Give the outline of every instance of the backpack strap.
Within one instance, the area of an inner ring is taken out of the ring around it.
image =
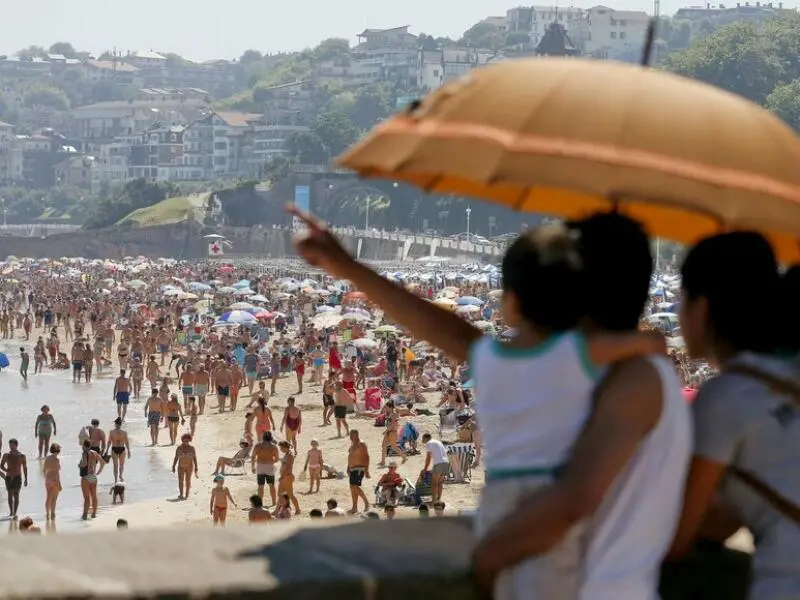
[[[800,526],[800,507],[769,485],[751,473],[732,466],[729,471],[786,518]],[[739,374],[760,382],[766,385],[773,393],[790,397],[795,407],[800,409],[800,386],[786,381],[753,367],[742,365],[735,365],[725,369],[725,373]]]

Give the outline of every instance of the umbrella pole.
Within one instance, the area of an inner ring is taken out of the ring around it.
[[[654,17],[649,22],[644,44],[640,65],[645,67],[650,66],[650,62],[653,48],[656,36],[656,33],[658,18]]]

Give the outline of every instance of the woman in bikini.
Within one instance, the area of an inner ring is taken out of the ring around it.
[[[267,407],[265,399],[260,396],[257,400],[258,405],[254,410],[256,425],[256,439],[263,439],[263,434],[274,429],[274,422],[271,410]]]
[[[113,467],[115,484],[119,481],[124,483],[124,469],[126,458],[130,459],[130,449],[127,432],[122,429],[122,419],[118,417],[114,422],[114,429],[109,432],[108,438]]]
[[[388,400],[385,405],[383,410],[385,417],[385,430],[381,445],[381,460],[378,466],[385,466],[385,462],[388,448],[391,448],[395,454],[401,456],[404,464],[407,460],[406,453],[401,449],[398,443],[397,432],[399,418],[392,400]]]
[[[281,433],[285,431],[286,440],[291,443],[295,454],[297,453],[297,436],[301,433],[302,417],[300,409],[295,406],[296,401],[294,397],[287,398],[287,406],[285,409],[284,414],[280,428]]]
[[[210,512],[212,516],[214,525],[224,526],[226,522],[228,505],[228,500],[236,507],[236,503],[229,490],[224,484],[225,480],[224,476],[217,474],[214,478],[215,487],[212,489],[210,501]]]
[[[293,469],[295,456],[292,452],[292,447],[290,443],[286,441],[279,442],[279,449],[282,454],[280,461],[280,472],[278,490],[279,496],[286,494],[294,507],[296,516],[301,513],[298,501],[294,494],[293,487],[294,480]],[[278,504],[280,508],[280,501]]]
[[[178,400],[177,394],[171,394],[169,399],[164,406],[164,414],[166,419],[171,445],[175,445],[176,444],[179,425],[181,425],[185,422],[181,406]]]
[[[331,418],[333,414],[335,402],[334,397],[335,388],[334,383],[336,377],[335,373],[328,377],[328,379],[324,382],[322,398],[323,402],[323,426],[332,425]]]
[[[83,442],[82,454],[79,463],[79,475],[81,479],[81,488],[84,500],[82,519],[87,520],[91,508],[91,517],[95,519],[98,505],[97,494],[97,478],[104,468],[105,464],[100,454],[91,448],[91,441],[88,439]]]
[[[49,447],[50,453],[45,459],[43,463],[43,472],[45,483],[46,496],[45,501],[46,520],[55,519],[55,512],[58,497],[62,488],[60,477],[61,464],[59,455],[61,450],[60,446],[54,443]]]
[[[120,340],[118,347],[118,357],[121,370],[122,369],[127,368],[128,356],[129,352],[128,345],[126,340]]]
[[[49,406],[45,405],[41,407],[41,412],[36,419],[34,429],[35,436],[38,440],[38,458],[42,460],[45,456],[50,445],[50,440],[52,436],[56,434],[57,429],[56,422],[53,416],[50,412]]]
[[[307,454],[307,458],[304,467],[304,472],[308,471],[309,477],[309,487],[308,494],[314,493],[314,485],[316,482],[316,492],[319,492],[324,461],[322,451],[319,447],[319,443],[315,438],[310,441],[311,447]]]

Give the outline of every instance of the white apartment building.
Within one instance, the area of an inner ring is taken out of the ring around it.
[[[20,182],[23,178],[23,163],[24,159],[23,148],[23,141],[17,139],[13,132],[13,126],[7,123],[0,121],[0,182]]]
[[[539,43],[550,25],[555,22],[567,26],[568,22],[575,19],[580,19],[586,11],[584,9],[570,6],[564,7],[553,5],[539,5],[535,6],[518,7],[508,10],[506,16],[506,33],[527,33],[531,40],[531,47],[535,48]]]
[[[645,39],[650,17],[643,11],[620,11],[599,5],[586,10],[583,14],[567,22],[567,32],[571,40],[583,55],[604,59],[622,60],[632,62],[639,60]]]
[[[492,54],[477,52],[470,49],[445,49],[443,50],[419,50],[417,68],[417,88],[423,91],[429,92],[437,89],[450,80],[463,76],[475,68],[485,65],[492,58]]]
[[[346,86],[370,84],[380,81],[383,77],[383,60],[379,58],[367,58],[361,59],[348,56],[344,56],[322,62],[318,69],[318,79],[323,82],[335,82]]]

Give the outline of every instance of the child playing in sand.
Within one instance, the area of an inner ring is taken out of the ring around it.
[[[225,479],[221,474],[214,477],[215,488],[212,488],[210,500],[210,512],[212,516],[214,525],[224,526],[226,522],[228,503],[229,500],[236,508],[237,505],[228,488],[224,485]]]
[[[312,439],[310,443],[311,448],[308,452],[303,472],[308,471],[309,477],[309,487],[308,494],[314,493],[314,485],[316,482],[316,492],[320,492],[320,484],[324,462],[323,459],[323,454],[316,439]]]

